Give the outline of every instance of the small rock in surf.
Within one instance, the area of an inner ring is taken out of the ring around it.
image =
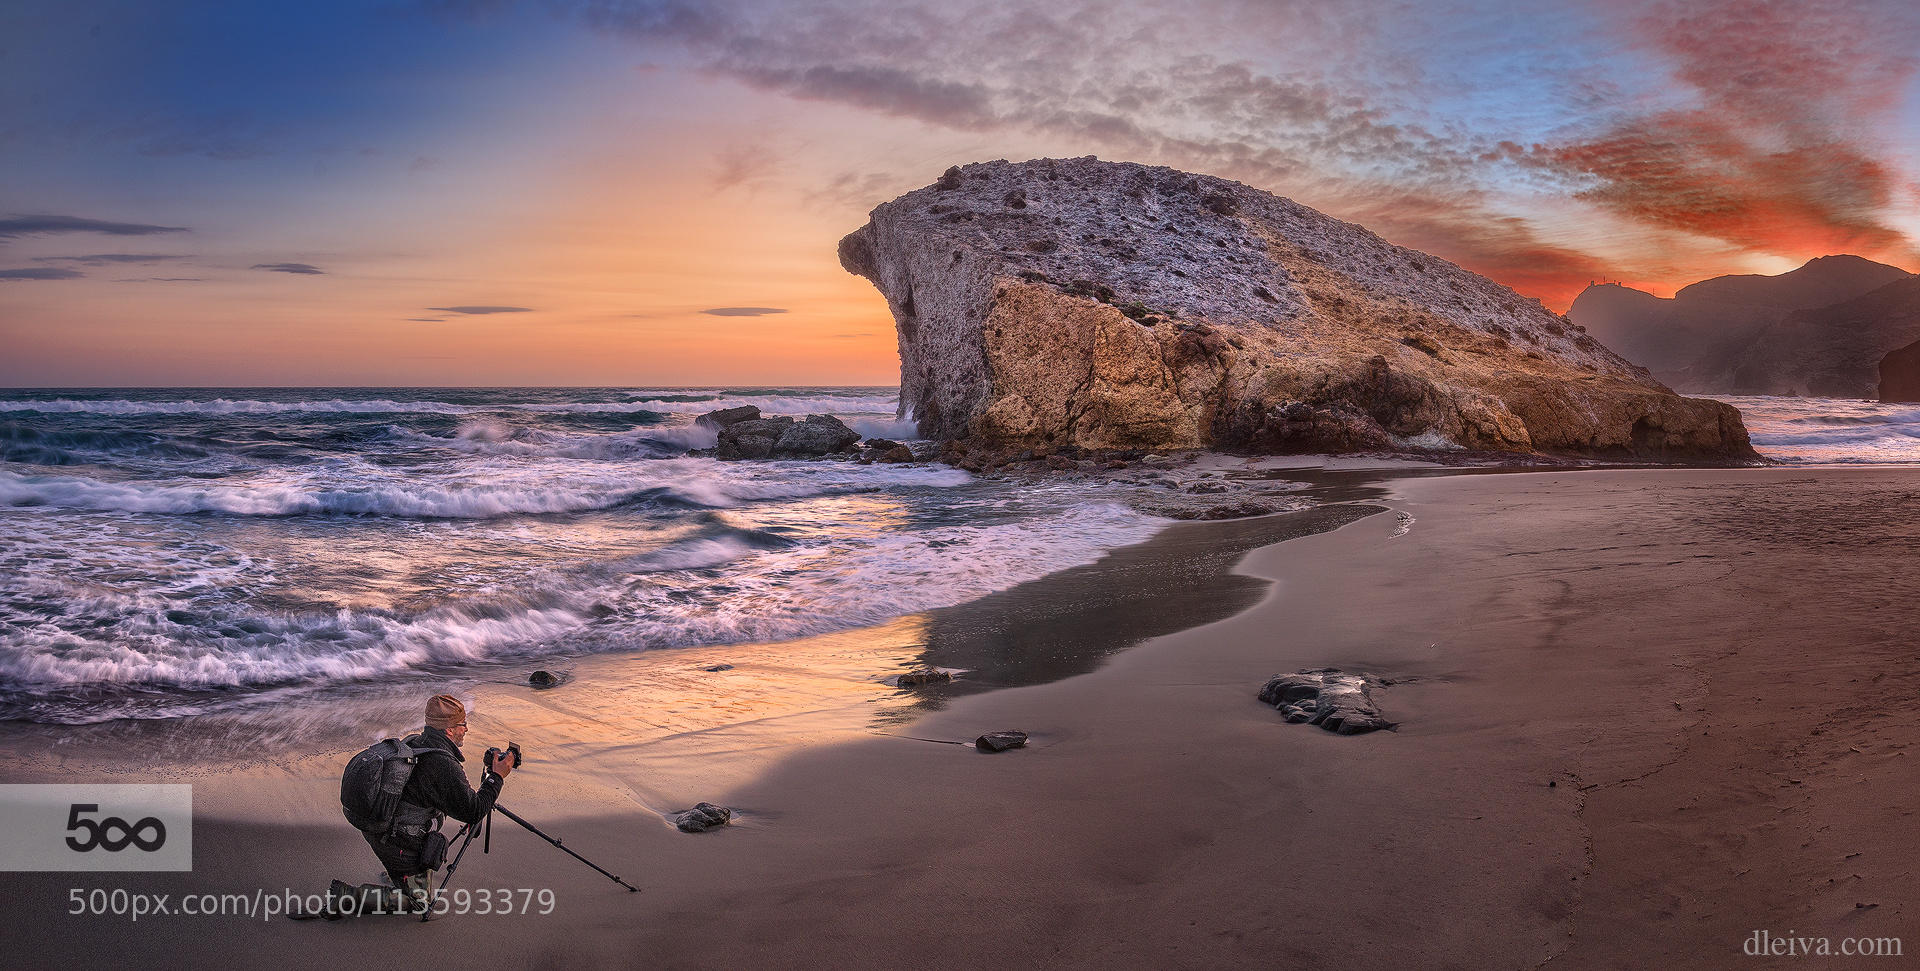
[[[732,811],[728,808],[705,802],[701,802],[691,809],[675,814],[676,827],[682,832],[695,833],[702,832],[727,825],[731,819]]]
[[[948,682],[952,680],[952,673],[940,670],[928,668],[916,670],[900,675],[897,680],[897,685],[903,688]]]
[[[975,746],[978,750],[985,752],[999,752],[1015,748],[1024,747],[1029,737],[1024,731],[998,731],[985,734],[976,739]]]

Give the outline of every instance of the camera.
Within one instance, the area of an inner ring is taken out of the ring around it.
[[[522,762],[522,751],[516,742],[510,742],[505,751],[495,747],[487,748],[485,755],[485,765],[491,771],[494,761],[504,755],[511,755],[512,761],[512,768],[518,769]]]

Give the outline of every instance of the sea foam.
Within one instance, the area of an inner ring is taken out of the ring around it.
[[[1799,464],[1906,464],[1920,462],[1920,405],[1887,403],[1857,399],[1809,398],[1760,396],[1731,396],[1720,399],[1739,408],[1755,449],[1768,459]]]

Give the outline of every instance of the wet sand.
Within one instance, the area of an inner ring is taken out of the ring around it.
[[[1920,737],[1912,551],[1920,530],[1920,473],[1906,469],[1554,472],[1397,478],[1340,518],[1391,508],[1310,536],[1297,518],[1186,526],[1093,567],[948,612],[794,645],[582,660],[559,690],[477,684],[472,749],[513,734],[536,756],[508,785],[502,802],[642,888],[631,895],[502,820],[490,854],[464,863],[456,886],[554,888],[555,914],[301,924],[176,916],[129,923],[61,915],[68,887],[120,886],[166,892],[322,887],[329,877],[370,878],[371,859],[334,804],[344,744],[243,763],[192,755],[193,728],[7,735],[8,780],[120,776],[122,756],[170,751],[145,778],[196,783],[196,872],[185,875],[10,875],[9,954],[29,967],[65,961],[314,966],[432,954],[437,959],[570,966],[1494,967],[1744,966],[1750,934],[1900,937],[1916,946],[1912,743]],[[1332,665],[1393,680],[1376,698],[1400,730],[1348,738],[1284,722],[1252,696],[1272,674]],[[927,658],[977,672],[931,699],[896,691],[875,678]],[[715,834],[680,835],[659,814],[703,799],[739,808],[739,823]],[[1029,748],[991,756],[946,743],[1007,727],[1033,733]]]

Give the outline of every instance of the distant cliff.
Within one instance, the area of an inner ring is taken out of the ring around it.
[[[1874,397],[1877,363],[1888,351],[1920,338],[1912,287],[1917,278],[1902,270],[1855,256],[1828,256],[1776,276],[1744,275],[1721,276],[1684,287],[1670,300],[1618,285],[1592,286],[1577,298],[1567,316],[1629,359],[1649,367],[1658,378],[1688,393],[1781,394]]]
[[[876,283],[894,312],[902,364],[902,409],[918,418],[922,434],[985,448],[1198,448],[1266,452],[1452,448],[1650,459],[1743,459],[1753,456],[1736,410],[1719,402],[1681,398],[1539,303],[1431,255],[1389,244],[1362,228],[1239,183],[1167,169],[1086,158],[956,166],[935,183],[874,209],[870,221],[839,244],[842,266]]]

